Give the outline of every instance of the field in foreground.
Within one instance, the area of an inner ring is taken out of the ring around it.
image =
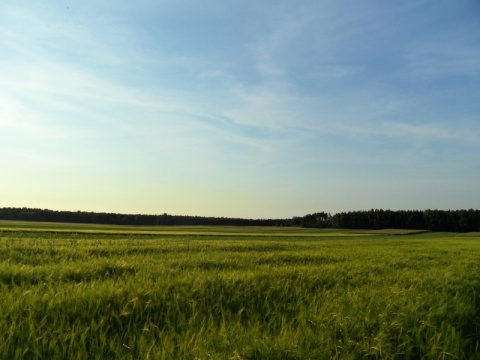
[[[476,359],[480,348],[480,237],[477,233],[461,237],[451,233],[411,233],[394,230],[371,232],[302,229],[211,227],[141,228],[0,222],[0,359],[26,358],[41,359],[65,358],[72,359],[336,359]]]

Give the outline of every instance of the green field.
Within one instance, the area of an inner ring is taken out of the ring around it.
[[[15,222],[0,221],[0,359],[385,359],[480,359],[480,233],[463,236],[453,233],[412,232],[400,230],[366,231],[344,231],[329,229],[210,227],[131,227]]]

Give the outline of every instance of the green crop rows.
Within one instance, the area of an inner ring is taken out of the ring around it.
[[[325,230],[209,227],[127,228],[1,222],[0,230],[0,359],[294,359],[476,359],[480,350],[480,236],[460,236],[452,233],[360,232]]]

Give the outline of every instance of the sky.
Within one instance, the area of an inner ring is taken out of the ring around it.
[[[0,207],[28,207],[58,210],[262,218],[287,218],[311,213],[377,209],[406,210],[480,208],[480,2],[474,0],[359,1],[355,0],[210,0],[66,1],[2,0],[0,4]]]

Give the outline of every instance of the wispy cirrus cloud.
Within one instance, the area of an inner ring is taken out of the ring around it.
[[[480,131],[476,131],[471,129],[457,129],[436,123],[430,123],[414,124],[402,122],[384,122],[379,124],[364,124],[363,126],[355,125],[339,125],[334,127],[334,132],[352,135],[384,137],[394,139],[399,139],[404,141],[417,143],[420,141],[426,145],[431,142],[442,142],[453,143],[458,142],[463,145],[480,146],[478,139],[480,135]]]
[[[418,44],[408,52],[407,57],[408,61],[407,70],[410,76],[422,79],[430,79],[443,78],[453,76],[479,76],[480,72],[480,49],[471,44],[459,42],[458,40],[453,40],[451,44],[446,48],[445,42],[432,43],[432,42]]]

